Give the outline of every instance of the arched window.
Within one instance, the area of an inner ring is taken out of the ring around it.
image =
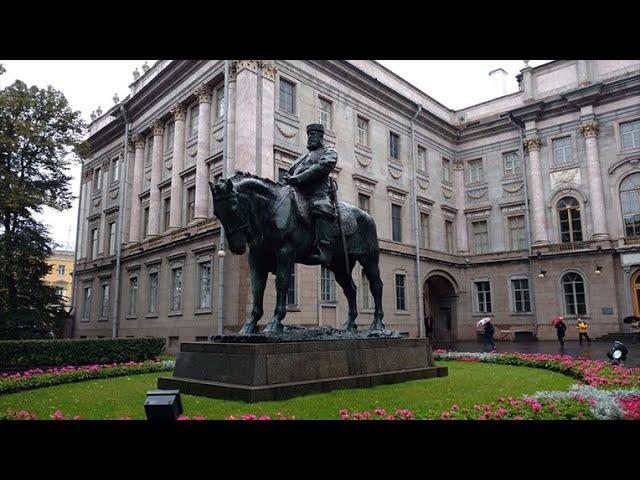
[[[623,181],[620,186],[620,197],[625,233],[626,237],[636,236],[640,235],[640,173],[636,173],[628,176]]]
[[[580,274],[573,272],[565,274],[562,278],[562,284],[565,306],[565,311],[567,315],[586,315],[586,302],[584,282]]]
[[[580,213],[580,207],[578,201],[572,197],[564,197],[558,202],[557,206],[560,223],[561,242],[564,243],[582,241],[582,235]]]

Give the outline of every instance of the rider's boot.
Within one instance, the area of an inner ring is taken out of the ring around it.
[[[330,248],[332,244],[331,239],[331,223],[321,217],[316,219],[316,239],[314,251],[307,259],[310,262],[324,265],[328,265],[331,261]]]

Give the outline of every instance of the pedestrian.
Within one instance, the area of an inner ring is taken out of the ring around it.
[[[579,334],[579,341],[581,346],[582,344],[582,337],[584,336],[587,340],[590,345],[591,341],[587,333],[588,325],[585,321],[580,318],[578,318],[577,326]]]
[[[496,348],[493,338],[494,332],[495,334],[495,328],[491,323],[490,321],[484,324],[484,326],[485,346],[486,346],[490,343],[492,347],[492,350],[495,350]]]
[[[631,328],[634,330],[635,334],[632,343],[636,344],[636,342],[640,341],[640,319],[635,321],[631,323]]]
[[[560,318],[560,319],[555,325],[555,327],[557,331],[557,336],[560,343],[562,349],[564,346],[564,339],[567,327],[562,318]]]

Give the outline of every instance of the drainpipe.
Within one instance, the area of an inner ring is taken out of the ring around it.
[[[218,253],[219,266],[218,269],[219,274],[218,285],[218,320],[217,329],[218,335],[222,335],[224,326],[224,269],[225,247],[225,240],[224,227],[220,221],[220,245]],[[227,154],[228,140],[227,142],[228,124],[229,96],[229,75],[230,65],[229,60],[225,60],[224,67],[224,111],[223,134],[222,178],[227,178]]]
[[[536,323],[536,335],[537,333],[537,327],[536,300],[534,282],[532,260],[531,224],[529,209],[527,170],[524,160],[523,144],[524,138],[523,129],[524,131],[524,125],[516,120],[510,113],[509,115],[510,123],[518,129],[519,135],[519,153],[523,167],[525,210],[527,240],[528,250],[528,262],[529,276],[531,284],[530,293],[531,291],[531,307],[534,320]]]
[[[422,110],[422,105],[418,105],[418,110],[411,119],[411,156],[413,171],[412,185],[413,193],[414,241],[415,239],[416,261],[416,294],[419,328],[419,335],[421,339],[425,337],[424,315],[423,296],[421,281],[420,256],[420,237],[419,220],[417,196],[417,169],[415,155],[415,145],[414,122]]]
[[[118,215],[116,253],[115,280],[115,285],[114,287],[115,293],[113,315],[112,338],[118,338],[118,323],[120,311],[120,285],[121,263],[121,258],[124,229],[124,224],[126,180],[128,169],[128,150],[129,129],[130,125],[124,105],[120,104],[120,109],[122,114],[125,127],[124,142],[124,164],[120,174],[119,211]]]

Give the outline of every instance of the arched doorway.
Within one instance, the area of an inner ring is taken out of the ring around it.
[[[425,282],[423,289],[424,306],[426,330],[429,334],[429,338],[434,341],[450,342],[456,340],[456,313],[455,309],[457,296],[454,285],[451,280],[442,274],[435,273],[430,275]]]
[[[640,316],[640,268],[631,276],[631,286],[630,284],[633,307],[633,315]]]

